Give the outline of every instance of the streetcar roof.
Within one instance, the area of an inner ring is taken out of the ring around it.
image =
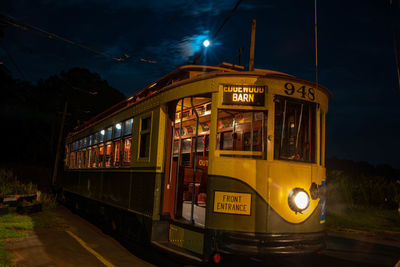
[[[98,114],[81,125],[76,126],[72,135],[78,134],[85,129],[109,117],[158,93],[184,84],[193,82],[218,76],[243,76],[241,75],[249,76],[266,77],[278,79],[287,79],[309,84],[316,87],[315,83],[305,80],[297,78],[295,76],[276,71],[255,68],[254,71],[245,71],[243,66],[223,62],[217,66],[193,65],[184,65],[167,74],[158,80],[150,84],[124,100]],[[327,97],[332,97],[332,93],[325,87],[321,85],[317,87],[329,96]]]

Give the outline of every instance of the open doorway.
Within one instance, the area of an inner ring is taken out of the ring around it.
[[[169,124],[166,164],[166,175],[164,193],[163,212],[169,214],[171,218],[182,222],[200,227],[204,227],[205,223],[207,174],[208,170],[209,132],[211,117],[211,97],[205,96],[197,96],[182,99],[170,105]]]

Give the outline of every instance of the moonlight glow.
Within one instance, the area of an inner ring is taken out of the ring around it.
[[[203,43],[204,47],[208,47],[210,45],[210,41],[209,40],[205,40]]]

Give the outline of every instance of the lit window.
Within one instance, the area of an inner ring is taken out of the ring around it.
[[[98,159],[98,167],[103,167],[104,165],[104,146],[102,145],[99,146]]]
[[[99,143],[100,137],[100,133],[98,132],[94,134],[93,140],[93,144],[95,145]]]
[[[131,156],[131,138],[128,138],[124,139],[123,158],[123,161],[124,165],[129,165]]]
[[[91,167],[90,166],[90,155],[91,149],[87,149],[89,150],[86,150],[85,155],[85,163],[84,167],[87,168]]]
[[[110,167],[111,165],[111,143],[107,143],[106,145],[105,158],[105,165],[106,167]]]
[[[69,168],[75,168],[76,154],[76,152],[71,152],[70,155]]]
[[[114,134],[113,138],[117,138],[121,137],[121,133],[122,127],[121,123],[117,123],[114,127]]]
[[[255,111],[253,112],[233,110],[218,110],[218,126],[217,145],[217,149],[221,150],[244,151],[263,151],[263,142],[265,147],[265,141],[267,120],[267,115],[265,112]]]
[[[91,161],[91,166],[92,168],[96,168],[97,167],[98,153],[98,147],[96,146],[94,146],[91,151],[92,152]]]
[[[100,143],[104,142],[105,130],[101,130],[99,134],[99,143]]]
[[[133,118],[129,119],[124,122],[124,124],[123,130],[124,136],[131,135],[132,133]]]
[[[113,127],[111,127],[113,126],[109,127],[106,129],[105,138],[106,141],[110,141],[112,138],[112,131]]]
[[[119,166],[120,164],[120,155],[121,149],[120,151],[121,141],[119,140],[114,142],[113,155],[112,165],[115,166]]]
[[[80,152],[79,150],[77,153],[77,168],[81,168],[82,160],[81,156],[82,154],[81,150]]]

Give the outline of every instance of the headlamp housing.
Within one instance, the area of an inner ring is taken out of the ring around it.
[[[296,213],[298,212],[301,213],[309,207],[310,201],[310,197],[309,195],[304,189],[300,188],[294,188],[289,195],[288,200],[289,207]]]

